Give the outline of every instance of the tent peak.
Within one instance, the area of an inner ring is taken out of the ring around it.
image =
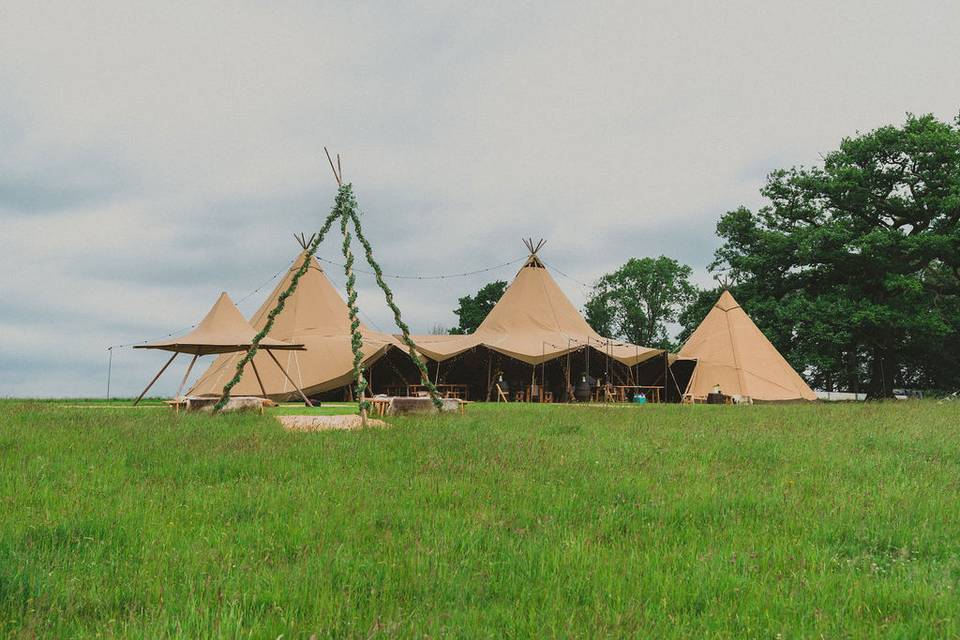
[[[313,233],[309,238],[310,239],[306,238],[305,234],[301,232],[300,234],[295,233],[293,234],[296,241],[301,246],[302,250],[306,251],[310,245],[314,242],[317,234]]]
[[[540,249],[545,245],[546,241],[541,238],[536,243],[530,238],[524,238],[523,241],[529,252],[529,256],[524,266],[527,267],[545,268],[543,264],[539,259],[537,254]]]
[[[740,306],[728,289],[724,289],[714,306],[725,312],[733,309],[740,308]]]

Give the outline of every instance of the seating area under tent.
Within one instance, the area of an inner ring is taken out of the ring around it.
[[[441,362],[430,361],[428,367],[433,382],[442,396],[473,401],[512,402],[628,402],[641,393],[647,402],[679,402],[681,386],[673,380],[667,353],[658,354],[636,365],[628,366],[612,358],[598,346],[573,347],[569,352],[538,364],[531,364],[482,346],[477,346]],[[391,396],[424,394],[425,390],[417,378],[417,371],[401,353],[391,350],[368,369],[372,392]],[[344,389],[339,397],[349,398],[349,391]]]

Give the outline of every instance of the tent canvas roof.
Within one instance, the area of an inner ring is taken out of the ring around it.
[[[349,313],[346,305],[314,257],[310,257],[310,266],[299,282],[296,290],[286,301],[284,309],[277,317],[271,332],[272,337],[305,344],[306,352],[292,352],[280,360],[291,376],[308,395],[340,387],[351,382],[353,376]],[[223,385],[233,376],[240,354],[221,356],[211,364],[189,392],[194,395],[219,395]],[[284,375],[258,353],[254,359],[268,394],[281,399],[297,392]],[[391,335],[373,331],[362,325],[364,364],[369,365],[379,359],[396,341]],[[267,316],[276,303],[281,292],[286,290],[294,273],[302,263],[303,252],[252,317],[250,324],[259,329],[265,326]],[[232,391],[233,395],[255,395],[260,393],[255,376],[245,375]]]
[[[817,397],[799,374],[795,371],[754,323],[729,292],[725,290],[715,305],[683,346],[678,355],[681,359],[697,359],[697,365],[688,386],[687,393],[698,397],[707,395],[717,384],[726,395],[744,395],[762,401],[813,400]]]
[[[242,315],[227,293],[223,292],[211,309],[197,326],[187,334],[177,338],[137,346],[134,348],[155,349],[199,355],[217,354],[237,352],[248,350],[257,332]],[[260,344],[260,348],[274,350],[304,350],[304,345],[291,343],[265,337]]]
[[[419,336],[415,338],[419,350],[431,359],[442,361],[477,346],[483,346],[530,364],[538,364],[587,346],[609,353],[613,358],[629,366],[642,362],[664,351],[611,340],[601,336],[593,330],[563,292],[536,255],[532,253],[504,294],[474,333],[466,336]]]

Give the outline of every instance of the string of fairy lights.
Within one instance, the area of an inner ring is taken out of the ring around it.
[[[472,276],[499,270],[522,262],[528,256],[521,257],[501,263],[468,271],[445,274],[431,275],[393,274],[384,273],[382,277],[398,280],[414,280],[423,281],[452,279]],[[275,282],[282,275],[288,272],[290,268],[300,257],[296,257],[274,274],[251,291],[236,300],[238,306]],[[177,335],[196,327],[196,324],[187,326],[156,337],[128,343],[109,345],[106,350],[130,348]],[[543,264],[559,275],[583,287],[590,286],[551,265]],[[318,261],[332,266],[343,267],[342,263],[319,256],[315,256]],[[355,272],[372,275],[372,271],[354,268]],[[371,324],[375,324],[367,317]]]
[[[453,279],[467,277],[495,271],[517,264],[525,260],[528,256],[522,256],[515,259],[494,265],[462,272],[432,275],[390,274],[384,273],[382,277],[397,280],[405,280],[428,281]],[[129,343],[111,345],[107,347],[108,355],[107,394],[109,398],[112,369],[113,354],[115,350],[126,349],[179,335],[196,327],[196,323],[159,336]],[[275,282],[282,275],[288,272],[299,258],[299,255],[255,288],[235,301],[238,306]],[[557,274],[584,288],[589,288],[589,285],[571,276],[552,265],[543,262],[544,265]],[[332,266],[343,267],[342,263],[320,256],[315,256],[318,261]],[[382,331],[374,320],[361,310],[361,314],[377,331]],[[358,273],[373,275],[373,271],[354,269]]]

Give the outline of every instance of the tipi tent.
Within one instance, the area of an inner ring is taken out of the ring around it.
[[[816,396],[803,379],[789,364],[758,328],[729,292],[725,289],[718,301],[683,346],[678,355],[681,361],[695,361],[695,365],[684,395],[685,398],[704,398],[716,385],[726,395],[745,396],[755,401],[815,400]]]
[[[291,376],[308,396],[347,385],[352,381],[352,358],[348,307],[326,276],[316,259],[311,256],[309,269],[299,282],[298,288],[286,301],[285,308],[276,319],[270,337],[305,344],[307,352],[290,352],[284,363]],[[211,365],[190,391],[192,395],[219,396],[224,385],[234,374],[236,365],[243,354],[222,355]],[[361,325],[360,329],[363,339],[364,365],[368,366],[383,356],[386,351],[397,342],[393,336],[373,331]],[[278,297],[288,286],[303,257],[302,253],[251,319],[251,324],[259,330],[265,325],[268,313],[276,306]],[[275,399],[286,399],[297,394],[294,386],[277,371],[263,376],[263,382],[269,396]],[[259,394],[257,380],[246,375],[232,391],[234,395]],[[253,361],[258,366],[266,356],[258,352]],[[261,373],[269,369],[259,365]]]
[[[137,346],[133,348],[172,351],[173,355],[135,401],[136,405],[179,353],[193,354],[192,359],[177,393],[178,397],[198,357],[203,355],[235,353],[249,349],[257,332],[244,318],[227,294],[223,292],[209,312],[193,330],[181,337]],[[263,371],[274,371],[279,375],[286,376],[279,363],[270,352],[274,350],[302,351],[305,345],[286,342],[267,337],[259,343],[266,357],[273,360]],[[249,395],[263,393],[258,388]]]
[[[473,334],[462,336],[416,336],[418,350],[431,359],[441,362],[477,346],[482,346],[529,364],[536,365],[555,359],[569,352],[589,347],[603,352],[626,366],[633,366],[663,353],[661,349],[652,349],[604,338],[594,331],[559,287],[537,255],[538,246],[528,245],[530,255],[502,297]]]

